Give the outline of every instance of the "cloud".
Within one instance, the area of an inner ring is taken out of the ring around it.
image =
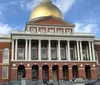
[[[77,0],[52,0],[52,3],[56,5],[62,12],[64,15],[69,9],[70,11],[70,9],[72,6],[76,1]],[[31,0],[29,3],[29,0],[26,4],[25,0],[23,0],[22,2],[21,0],[20,7],[28,10],[29,11],[33,10],[40,2],[42,0]]]
[[[13,28],[11,27],[7,24],[0,23],[0,34],[9,34]]]
[[[4,8],[1,6],[0,7],[0,20],[3,20],[3,12]]]
[[[17,30],[21,31],[24,30],[24,27],[13,27],[8,24],[0,23],[0,34],[9,34],[13,31],[11,30],[16,30],[19,31]]]
[[[35,8],[40,2],[40,0],[32,0],[27,2],[24,0],[20,2],[20,7],[23,9],[27,9],[29,11],[33,10],[33,8]]]
[[[98,27],[98,25],[94,20],[93,23],[85,23],[75,22],[74,24],[76,25],[75,30],[75,32],[81,32],[90,33],[94,33],[96,35],[98,31],[100,32],[100,29]]]
[[[68,10],[70,10],[72,6],[76,1],[77,0],[55,0],[53,3],[61,10],[64,15],[67,11],[68,13]]]
[[[16,1],[12,1],[8,3],[11,5],[15,5],[19,3]]]

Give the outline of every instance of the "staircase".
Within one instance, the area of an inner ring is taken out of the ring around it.
[[[53,81],[53,85],[75,85],[70,81]],[[26,85],[44,85],[43,81],[36,81],[26,80]],[[13,81],[9,84],[12,85],[21,85],[21,81]],[[46,85],[50,85],[49,82],[49,81],[47,82],[48,84]]]
[[[60,80],[59,85],[74,85],[73,82],[69,81],[61,81]]]

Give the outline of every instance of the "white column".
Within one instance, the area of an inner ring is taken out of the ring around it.
[[[70,61],[71,60],[70,57],[70,41],[67,41],[68,51],[68,60]]]
[[[93,40],[92,43],[92,47],[93,59],[95,62],[95,56],[94,45]]]
[[[77,60],[77,56],[76,51],[77,53],[76,49],[76,45],[74,46],[75,54],[75,60]]]
[[[83,62],[83,56],[82,45],[82,41],[80,41],[80,49],[81,59]]]
[[[61,56],[60,45],[60,40],[58,40],[58,51],[57,49],[58,53],[57,51],[58,56],[58,60],[61,60]]]
[[[51,40],[48,40],[48,59],[51,60]]]
[[[31,40],[29,40],[29,60],[31,60]]]
[[[38,49],[38,59],[41,60],[41,40],[39,40]]]
[[[14,60],[14,40],[12,40],[12,56],[11,60]]]
[[[17,54],[18,44],[18,40],[16,38],[15,47],[15,60],[17,60]]]
[[[68,60],[68,46],[66,41],[66,60]]]
[[[27,56],[28,51],[27,53],[28,45],[28,40],[26,38],[25,43],[25,60],[27,60],[27,59],[28,54]]]
[[[89,60],[89,53],[88,46],[87,44],[86,49],[87,54],[86,57],[87,55],[87,60]]]
[[[91,61],[92,61],[92,57],[91,46],[91,41],[89,41],[89,56]]]
[[[79,41],[77,41],[77,49],[78,61],[80,61],[79,49]]]

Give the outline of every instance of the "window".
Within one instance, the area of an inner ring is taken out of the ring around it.
[[[37,48],[36,47],[32,47],[31,52],[31,58],[32,60],[37,59]]]
[[[63,76],[64,78],[68,77],[68,67],[67,66],[63,66],[62,72],[63,70]]]
[[[50,29],[49,31],[50,33],[54,33],[54,29]]]
[[[40,32],[45,32],[45,29],[40,29]]]
[[[8,62],[9,58],[9,49],[8,48],[4,48],[3,51],[3,62]]]
[[[8,79],[8,68],[9,67],[6,66],[2,67],[2,79]]]
[[[74,51],[72,47],[70,50],[70,54],[71,60],[75,60],[74,55]]]
[[[62,33],[63,32],[62,29],[58,29],[58,33]]]
[[[71,30],[65,30],[67,31],[65,32],[70,34],[71,32]]]
[[[32,28],[31,30],[32,32],[36,32],[36,28]]]
[[[24,48],[18,48],[18,60],[24,60],[25,59],[24,56]]]
[[[65,49],[63,48],[61,48],[61,59],[64,60],[66,59],[65,54]]]
[[[51,54],[52,60],[56,60],[57,58],[56,53],[56,49],[57,48],[53,47],[51,49]]]
[[[47,55],[46,51],[46,47],[42,47],[41,50],[41,55],[42,59],[46,59],[47,58],[46,55],[47,57],[46,53]]]
[[[86,49],[83,49],[83,60],[87,60],[86,51]]]

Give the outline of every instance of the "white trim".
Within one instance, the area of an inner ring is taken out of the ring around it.
[[[31,68],[24,68],[27,69],[33,69]]]
[[[39,68],[40,71],[42,68]]]
[[[94,70],[98,68],[91,68],[92,70],[95,69]]]
[[[72,68],[69,68],[70,71]]]
[[[90,36],[89,37],[86,35],[85,36],[79,36],[79,35],[76,36],[75,35],[65,35],[63,34],[62,35],[60,34],[60,35],[56,35],[56,34],[54,34],[52,35],[52,34],[48,34],[48,35],[47,34],[42,34],[40,35],[40,34],[32,34],[30,33],[30,35],[28,35],[26,34],[24,35],[22,34],[20,35],[20,34],[11,37],[13,37],[13,39],[31,39],[31,40],[41,40],[42,39],[42,40],[49,40],[52,39],[52,40],[63,40],[66,41],[66,40],[69,40],[69,41],[76,41],[76,40],[81,40],[81,41],[88,41],[88,40],[91,40],[92,41],[94,38]],[[26,35],[26,36],[25,36]]]
[[[83,70],[86,68],[79,68],[77,69]]]
[[[11,62],[45,62],[43,63],[50,62],[62,62],[67,63],[65,62],[69,63],[67,62],[72,63],[76,62],[79,63],[77,62],[81,63],[79,62],[83,63],[85,62],[88,63],[86,62],[91,63],[96,63],[96,61],[79,61],[75,60],[75,61],[70,60],[72,61],[64,60],[60,60],[62,61],[56,60],[22,60],[24,61],[20,60],[14,60],[12,61],[11,59]]]
[[[11,39],[0,39],[0,42],[6,42],[11,43]]]
[[[94,45],[100,45],[100,41],[98,42],[94,41]]]
[[[58,68],[61,69],[63,68]]]
[[[10,63],[0,63],[0,65],[10,65]]]
[[[16,70],[18,68],[11,68],[12,70]]]
[[[51,69],[53,68],[48,68]]]
[[[5,63],[9,63],[9,53],[10,55],[9,51],[10,53],[9,48],[5,47],[2,52],[2,62]],[[4,52],[6,51],[7,53],[7,59],[4,59],[4,54],[5,56]]]

